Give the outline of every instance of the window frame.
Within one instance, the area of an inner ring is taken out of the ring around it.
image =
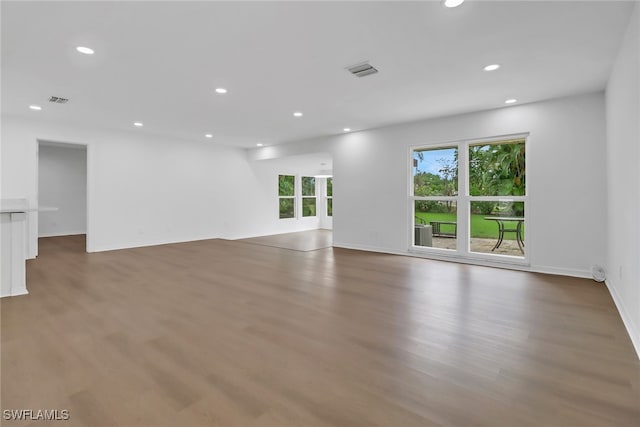
[[[318,182],[316,177],[312,176],[304,175],[300,175],[300,191],[301,199],[300,218],[311,218],[318,217],[318,195],[317,197],[318,189]],[[309,196],[304,194],[304,186],[303,182],[305,178],[310,178],[314,180],[313,188],[314,196]],[[305,215],[304,210],[304,203],[305,199],[313,199],[315,202],[315,206],[314,215]]]
[[[296,202],[297,198],[297,175],[293,174],[278,173],[277,184],[278,206],[278,220],[289,220],[298,218],[298,203]],[[280,193],[279,181],[281,176],[293,176],[293,196],[281,196]],[[293,216],[289,217],[280,217],[280,199],[293,199]]]
[[[531,158],[529,152],[531,144],[529,136],[529,132],[474,139],[470,139],[428,144],[412,145],[408,147],[408,216],[410,225],[407,235],[409,252],[421,255],[428,255],[437,258],[456,258],[478,262],[501,263],[513,265],[530,266],[531,239],[527,237],[527,246],[523,256],[515,256],[499,254],[474,252],[470,251],[470,238],[471,202],[489,201],[496,202],[524,202],[524,214],[527,236],[533,235],[530,220],[530,184],[531,180],[530,171]],[[522,139],[525,144],[525,153],[527,176],[525,195],[521,196],[471,196],[469,192],[469,147],[477,145],[488,145],[505,141]],[[413,155],[416,150],[444,149],[445,148],[458,148],[458,196],[414,196],[414,168]],[[414,212],[416,200],[451,201],[456,202],[457,208],[457,223],[456,250],[420,246],[416,246],[414,240],[414,231],[416,223]]]
[[[329,218],[333,218],[333,208],[332,204],[333,196],[333,178],[332,176],[330,177],[326,177],[325,180],[325,216]],[[328,194],[328,188],[329,182],[331,179],[331,195]],[[329,214],[329,201],[331,201],[331,214]]]

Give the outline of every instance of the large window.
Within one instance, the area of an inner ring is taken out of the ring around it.
[[[524,137],[478,142],[463,142],[442,147],[420,147],[412,150],[412,186],[410,192],[413,222],[412,244],[413,248],[433,248],[465,255],[482,257],[499,255],[523,259],[525,254],[526,156]]]
[[[415,228],[414,233],[414,245],[434,247],[442,249],[455,250],[457,245],[457,206],[458,184],[458,147],[444,147],[435,149],[416,149],[413,153],[414,175],[413,183]]]
[[[291,175],[279,175],[278,178],[279,211],[279,218],[283,219],[288,218],[295,218],[295,176]]]
[[[469,247],[471,252],[479,253],[518,256],[524,255],[524,231],[526,186],[525,139],[516,139],[496,142],[470,144],[468,148],[468,180],[470,215],[470,230]]]
[[[302,217],[311,217],[316,216],[316,181],[314,177],[307,177],[303,176],[301,180],[302,186]]]

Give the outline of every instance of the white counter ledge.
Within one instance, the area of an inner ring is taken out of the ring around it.
[[[58,210],[54,207],[29,207],[27,199],[1,199],[0,204],[0,215],[1,219],[0,236],[0,297],[23,295],[28,293],[26,286],[26,230],[27,212],[41,211],[41,212]]]

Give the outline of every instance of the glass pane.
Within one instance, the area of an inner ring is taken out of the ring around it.
[[[417,200],[415,204],[414,214],[415,218],[414,237],[414,246],[425,246],[437,248],[455,250],[456,248],[457,224],[457,211],[456,202],[448,201],[431,201]]]
[[[278,179],[279,191],[279,196],[295,196],[295,177],[290,175],[279,175]]]
[[[302,215],[303,217],[307,217],[316,216],[316,198],[303,198],[302,201]]]
[[[313,177],[302,177],[302,195],[305,196],[315,196],[315,178]]]
[[[327,201],[327,216],[332,216],[332,198],[328,198]]]
[[[283,219],[284,218],[294,218],[295,207],[294,198],[279,198],[279,218]]]
[[[522,257],[524,253],[525,229],[524,202],[481,202],[470,202],[470,248],[471,252],[507,255]]]
[[[327,178],[327,195],[328,197],[332,197],[332,189],[333,185],[332,178]]]
[[[516,140],[507,142],[469,146],[469,193],[473,196],[482,196],[525,195],[526,174],[525,161],[525,140]]]
[[[419,196],[456,196],[458,192],[458,153],[457,148],[441,148],[437,149],[426,149],[414,150],[413,156],[414,195]]]

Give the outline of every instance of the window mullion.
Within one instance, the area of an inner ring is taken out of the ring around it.
[[[468,170],[469,162],[467,150],[468,150],[468,143],[461,141],[458,145],[458,189],[457,212],[457,242],[456,247],[458,252],[466,256],[469,252],[469,219],[470,215],[469,206],[469,201]]]

